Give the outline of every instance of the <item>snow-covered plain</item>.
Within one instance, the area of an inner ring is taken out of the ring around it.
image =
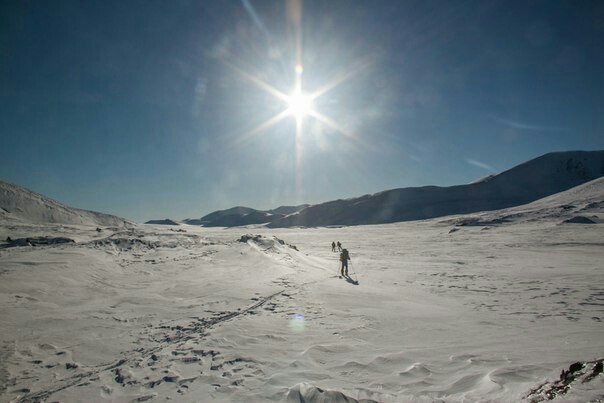
[[[528,392],[576,361],[594,360],[604,356],[604,179],[600,179],[524,206],[504,210],[387,225],[299,229],[168,227],[160,226],[104,227],[102,231],[86,226],[0,222],[0,239],[47,235],[73,238],[76,244],[0,248],[0,401],[214,401],[350,401],[366,399],[382,402],[431,401],[516,401],[529,399]],[[578,401],[604,398],[603,374],[586,384],[575,383],[560,400]],[[355,283],[337,277],[338,260],[330,245],[336,239],[350,250]],[[595,224],[564,223],[581,215]],[[242,237],[246,233],[263,236]]]

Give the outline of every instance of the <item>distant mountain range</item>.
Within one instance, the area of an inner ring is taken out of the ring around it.
[[[41,223],[48,223],[74,225],[103,226],[128,226],[134,224],[124,219],[116,216],[69,207],[52,199],[17,185],[0,180],[0,220],[40,224]]]
[[[174,221],[170,219],[164,219],[160,220],[150,220],[144,223],[146,224],[165,225],[171,225],[176,226],[180,225],[179,223]]]
[[[395,189],[344,200],[337,200],[314,205],[284,206],[269,210],[258,210],[246,207],[238,207],[214,212],[198,219],[186,219],[181,223],[211,227],[229,227],[249,225],[266,225],[271,228],[298,226],[306,227],[375,224],[424,219],[457,214],[463,214],[500,209],[525,204],[566,190],[604,176],[604,151],[573,151],[550,153],[524,163],[499,174],[490,176],[469,184],[446,187],[430,186]],[[0,181],[0,219],[6,221],[106,226],[126,226],[133,223],[116,216],[68,207],[54,200],[14,184]],[[178,225],[173,219],[147,221],[151,224]]]
[[[492,175],[469,184],[447,187],[429,186],[394,189],[350,199],[331,201],[315,205],[308,205],[264,211],[260,211],[245,207],[239,207],[214,212],[196,220],[183,220],[186,224],[209,226],[223,226],[227,227],[266,223],[271,228],[298,226],[310,227],[321,226],[354,225],[375,224],[425,219],[455,214],[461,214],[500,209],[525,204],[579,185],[600,177],[604,176],[604,151],[571,151],[550,153],[529,161],[496,175]]]
[[[235,207],[225,210],[216,211],[198,219],[186,219],[181,222],[191,225],[202,225],[208,227],[227,227],[258,224],[265,224],[298,212],[308,207],[308,203],[297,206],[282,206],[275,209],[263,211],[245,207]]]

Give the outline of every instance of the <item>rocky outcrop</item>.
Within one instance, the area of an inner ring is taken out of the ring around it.
[[[176,226],[180,225],[179,223],[167,218],[166,219],[160,220],[150,220],[146,222],[145,223],[145,224],[164,225],[169,225]]]
[[[564,397],[569,399],[569,401],[580,401],[583,399],[568,395],[576,392],[572,389],[583,389],[583,395],[589,395],[589,383],[603,376],[604,364],[604,358],[598,360],[583,362],[576,362],[570,365],[567,369],[563,369],[560,374],[558,379],[553,381],[547,381],[530,391],[525,397],[529,402],[534,403],[553,400],[559,397]]]

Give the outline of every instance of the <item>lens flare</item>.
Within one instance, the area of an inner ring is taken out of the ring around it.
[[[302,313],[296,313],[289,322],[289,327],[292,332],[297,332],[295,333],[303,332],[305,329],[304,316]]]
[[[288,94],[279,89],[271,80],[267,81],[271,74],[254,74],[250,68],[227,59],[224,54],[218,59],[239,75],[260,89],[272,95],[276,100],[282,103],[282,109],[239,136],[236,142],[241,143],[246,142],[262,132],[278,124],[289,117],[295,119],[296,163],[296,189],[300,189],[301,179],[299,175],[305,134],[307,122],[313,120],[343,135],[363,147],[371,147],[366,142],[362,141],[358,133],[319,110],[322,103],[318,100],[344,83],[352,79],[375,62],[375,57],[371,55],[350,63],[347,68],[337,73],[330,79],[325,80],[323,85],[309,90],[303,79],[309,74],[313,74],[312,70],[305,71],[302,59],[303,54],[302,45],[302,0],[287,0],[287,22],[294,34],[293,59],[288,62],[281,60],[284,70],[290,70],[286,75],[289,79],[293,78],[292,92]],[[253,8],[251,2],[246,0],[244,5],[253,21],[265,34],[272,41],[268,31]]]

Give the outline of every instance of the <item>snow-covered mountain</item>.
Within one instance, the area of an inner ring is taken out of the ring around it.
[[[36,224],[49,223],[75,225],[108,226],[124,226],[132,224],[124,219],[116,216],[69,207],[62,204],[52,199],[34,192],[23,187],[0,180],[0,221],[14,221],[27,222]]]
[[[257,224],[265,224],[271,222],[302,210],[308,207],[308,203],[297,206],[281,206],[277,208],[269,210],[257,210],[252,208],[239,206],[224,210],[215,211],[199,219],[186,219],[181,222],[191,225],[202,225],[208,227],[230,227]]]
[[[198,219],[186,219],[181,222],[191,225],[205,225],[228,216],[244,216],[253,212],[258,211],[251,208],[239,206],[225,210],[221,210],[213,212]]]
[[[586,224],[604,223],[604,216],[600,213],[604,207],[604,176],[597,179],[527,204],[499,210],[481,212],[467,215],[446,217],[440,223],[452,224],[458,227],[469,226],[476,226],[487,227],[503,224],[553,221],[559,224]]]
[[[572,151],[550,153],[534,159],[501,173],[470,184],[447,187],[429,186],[414,188],[395,189],[351,199],[333,201],[311,206],[297,213],[270,222],[269,227],[348,225],[376,224],[424,219],[456,214],[461,214],[500,209],[523,204],[569,189],[604,175],[604,151]]]

